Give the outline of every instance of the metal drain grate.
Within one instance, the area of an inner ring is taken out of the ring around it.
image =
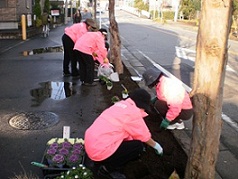
[[[9,124],[13,127],[17,129],[24,130],[38,130],[47,128],[52,126],[58,123],[59,119],[57,115],[51,112],[21,112],[14,116],[9,120]]]

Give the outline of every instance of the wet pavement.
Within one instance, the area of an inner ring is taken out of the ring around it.
[[[0,161],[1,165],[0,174],[0,178],[4,179],[27,173],[31,179],[36,175],[43,179],[43,174],[41,169],[35,166],[31,165],[31,162],[41,162],[47,142],[52,138],[63,136],[63,126],[70,126],[70,135],[72,138],[79,137],[83,137],[86,128],[90,125],[103,109],[107,107],[102,97],[101,85],[92,88],[81,85],[80,80],[69,77],[66,78],[62,76],[62,70],[63,58],[61,38],[65,25],[51,30],[49,38],[35,37],[25,41],[17,40],[1,40],[0,47],[0,82],[1,86],[0,91],[0,117],[1,121],[0,130]],[[35,53],[34,49],[38,49]]]

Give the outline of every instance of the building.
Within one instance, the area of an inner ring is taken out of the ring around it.
[[[33,12],[33,7],[35,3],[35,0],[0,0],[0,30],[13,29],[19,29],[19,28],[21,21],[21,17],[23,14],[26,15],[27,25],[29,27],[33,25],[33,22],[35,19]],[[50,4],[54,6],[55,7],[63,8],[64,2],[63,0],[58,0],[52,1],[50,0]],[[46,0],[40,0],[40,4],[43,12],[44,2]]]

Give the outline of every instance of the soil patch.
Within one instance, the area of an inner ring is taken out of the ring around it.
[[[184,178],[185,169],[187,160],[187,156],[173,135],[169,130],[160,130],[159,126],[162,120],[161,116],[160,116],[153,110],[146,119],[145,117],[145,121],[152,134],[152,138],[157,141],[161,144],[164,150],[164,156],[158,156],[153,148],[149,147],[146,148],[146,152],[141,156],[140,160],[131,162],[126,165],[123,170],[124,173],[128,179],[168,179],[172,173],[176,170],[180,178]],[[105,87],[103,92],[104,94],[105,100],[109,107],[112,103],[111,98],[114,96],[118,96],[121,100],[121,93],[123,89],[121,85],[122,83],[129,91],[133,91],[135,88],[139,88],[138,84],[131,80],[129,71],[124,67],[124,74],[120,76],[120,82],[113,83],[113,88],[109,91]]]

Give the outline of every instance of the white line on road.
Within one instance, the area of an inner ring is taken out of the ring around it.
[[[26,39],[26,41],[22,41],[18,43],[7,48],[1,51],[0,53],[3,53],[15,47],[16,47],[21,44],[24,43],[30,39]]]
[[[193,62],[195,62],[196,51],[194,50],[189,49],[175,46],[175,49],[177,57],[184,59],[189,60]],[[228,65],[226,65],[226,70],[234,73],[238,73]]]

